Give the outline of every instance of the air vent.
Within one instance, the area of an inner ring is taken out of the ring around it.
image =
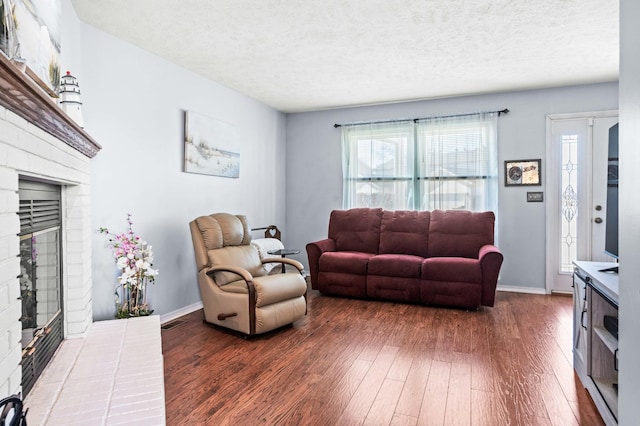
[[[163,330],[171,329],[172,328],[185,323],[185,320],[174,320],[162,325],[161,328]]]
[[[45,229],[60,225],[61,221],[61,206],[60,187],[58,186],[44,183],[21,180],[19,183],[19,216],[21,229],[20,235],[30,234]]]

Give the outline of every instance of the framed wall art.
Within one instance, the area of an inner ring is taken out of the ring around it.
[[[61,34],[61,0],[38,1],[24,0],[0,0],[1,21],[0,26],[0,47],[14,64],[22,64],[27,75],[51,96],[56,97],[60,84],[61,74],[60,70]]]
[[[232,178],[239,178],[240,164],[239,137],[236,129],[233,125],[190,111],[185,111],[184,159],[184,172],[204,174]]]
[[[505,186],[537,185],[541,185],[541,159],[533,159],[531,160],[519,160],[505,161]]]

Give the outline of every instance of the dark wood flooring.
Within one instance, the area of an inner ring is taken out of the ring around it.
[[[265,335],[247,339],[204,324],[201,310],[183,317],[162,331],[165,374],[166,416],[168,425],[525,425],[603,425],[602,421],[572,367],[572,297],[498,292],[496,306],[475,312],[414,305],[326,297],[310,290],[307,316],[293,325]]]

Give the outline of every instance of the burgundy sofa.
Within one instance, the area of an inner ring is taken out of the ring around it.
[[[358,208],[347,210],[335,210],[331,212],[327,239],[309,243],[306,247],[309,262],[311,285],[323,294],[359,298],[380,299],[475,309],[494,305],[498,275],[503,259],[502,254],[494,244],[494,213],[452,210],[418,211],[389,211],[378,208]]]

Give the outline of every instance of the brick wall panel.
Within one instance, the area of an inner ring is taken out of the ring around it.
[[[63,230],[70,232],[63,240],[63,248],[69,249],[63,256],[63,282],[65,297],[69,297],[69,302],[65,302],[65,309],[72,314],[74,322],[65,325],[67,337],[84,335],[92,322],[91,241],[95,229],[91,229],[91,200],[90,196],[91,162],[87,157],[11,112],[0,107],[0,346],[0,395],[6,395],[20,391],[21,369],[19,365],[21,350],[21,304],[17,299],[20,289],[17,277],[20,272],[19,261],[19,219],[16,213],[18,204],[18,170],[27,175],[34,174],[55,182],[78,182],[78,185],[68,185],[63,192]]]

